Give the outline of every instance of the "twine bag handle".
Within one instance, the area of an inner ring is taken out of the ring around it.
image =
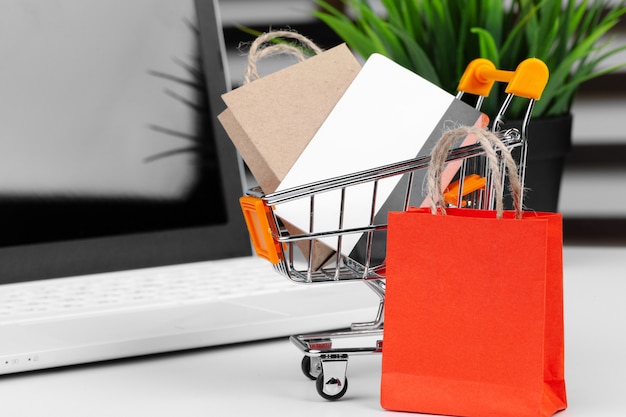
[[[303,48],[298,47],[293,44],[281,43],[273,43],[272,40],[283,38],[289,38],[295,40],[306,49],[313,52],[316,55],[324,52],[308,38],[296,32],[285,30],[278,30],[265,33],[256,38],[251,45],[248,55],[248,64],[244,76],[244,84],[247,84],[260,77],[257,70],[257,63],[260,59],[279,54],[286,54],[294,56],[300,62],[305,60],[308,56],[304,53]]]
[[[446,131],[432,150],[430,162],[427,173],[427,187],[430,197],[430,207],[433,214],[437,214],[438,205],[442,214],[446,214],[444,198],[441,182],[446,157],[452,147],[458,140],[470,135],[474,135],[484,151],[487,159],[488,165],[495,179],[494,184],[496,195],[496,218],[503,218],[503,185],[499,157],[495,149],[500,151],[501,155],[504,159],[506,169],[508,173],[511,193],[513,198],[513,204],[516,218],[520,219],[522,215],[521,199],[522,193],[522,188],[516,163],[511,155],[510,151],[494,133],[485,129],[463,126]]]

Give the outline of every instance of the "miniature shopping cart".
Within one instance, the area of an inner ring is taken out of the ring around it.
[[[271,262],[276,270],[294,282],[305,284],[324,284],[360,280],[377,294],[381,301],[373,321],[352,324],[348,330],[312,334],[294,335],[290,339],[304,354],[301,366],[304,374],[315,381],[318,393],[325,399],[336,400],[345,394],[348,384],[346,373],[349,356],[382,352],[385,291],[384,235],[387,224],[376,220],[377,183],[393,177],[403,177],[405,186],[403,211],[408,209],[414,189],[422,189],[412,184],[415,173],[428,167],[431,159],[427,156],[303,185],[267,195],[259,188],[251,189],[241,200],[242,209],[257,254]],[[548,71],[543,62],[532,58],[522,62],[515,71],[498,71],[489,60],[479,59],[469,64],[460,82],[458,100],[466,93],[476,96],[476,108],[480,108],[484,99],[489,93],[495,81],[507,82],[506,96],[490,128],[498,135],[508,149],[520,149],[518,165],[522,188],[526,161],[527,131],[534,101],[540,98],[548,78]],[[444,194],[447,205],[466,208],[493,209],[495,199],[489,171],[484,156],[484,150],[478,143],[451,149],[445,161],[458,164],[458,172]],[[369,183],[371,211],[370,221],[362,226],[347,228],[345,216],[350,215],[344,209],[350,189]],[[277,208],[296,200],[304,200],[309,210],[310,232],[291,233],[276,213]],[[315,228],[315,202],[322,194],[331,192],[340,193],[340,204],[336,211],[336,228],[320,231]],[[520,129],[501,130],[501,125],[506,111],[515,95],[529,100]],[[353,233],[365,237],[365,249],[359,256],[346,255],[342,250],[342,240]],[[333,242],[334,256],[328,263],[318,268],[313,263],[317,241]],[[295,246],[305,244],[308,248],[306,257]]]

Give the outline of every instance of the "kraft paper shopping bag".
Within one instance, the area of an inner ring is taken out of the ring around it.
[[[342,44],[298,63],[250,82],[223,95],[227,108],[218,118],[256,179],[266,193],[274,192],[287,173],[319,128],[359,71],[361,66],[346,45]]]
[[[518,204],[515,211],[502,211],[499,203],[497,210],[447,209],[419,208],[405,212],[390,213],[387,249],[387,277],[383,361],[381,385],[381,404],[385,409],[456,416],[481,417],[547,417],[566,407],[564,363],[562,261],[562,218],[558,213],[521,212]],[[438,190],[431,188],[432,196],[440,195]]]
[[[274,31],[259,37],[251,47],[248,70],[254,65],[259,57],[269,57],[265,52],[274,50],[296,54],[301,61],[261,78],[250,77],[250,82],[222,96],[228,107],[218,118],[256,180],[266,194],[274,192],[287,173],[360,70],[361,66],[345,44],[323,51],[319,50],[311,41],[295,32],[285,31]],[[297,246],[307,259],[312,250],[311,265],[316,270],[335,254],[332,249],[315,240],[311,242],[296,242]],[[305,60],[299,48],[283,44],[275,44],[263,49],[262,45],[275,39],[285,37],[294,39],[318,53]],[[303,229],[298,228],[287,221],[283,223],[291,235],[301,234]]]

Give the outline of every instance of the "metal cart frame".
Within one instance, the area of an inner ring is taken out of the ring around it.
[[[290,340],[304,355],[301,365],[303,373],[309,378],[315,380],[318,393],[325,399],[336,400],[345,394],[348,384],[346,373],[349,356],[382,353],[385,291],[385,262],[372,262],[373,234],[387,229],[386,223],[374,223],[378,180],[396,176],[408,176],[404,209],[408,209],[413,186],[413,172],[429,167],[430,158],[426,156],[308,184],[265,195],[260,188],[251,189],[241,200],[241,205],[257,255],[271,262],[277,272],[298,283],[307,284],[319,284],[361,280],[381,299],[373,321],[352,324],[347,330],[290,336]],[[535,59],[524,60],[515,71],[498,71],[490,61],[478,58],[468,66],[459,84],[457,100],[467,93],[477,96],[476,108],[480,109],[484,98],[488,96],[495,81],[507,82],[506,97],[493,121],[491,128],[509,149],[521,148],[518,167],[523,188],[526,160],[527,132],[534,101],[539,99],[547,81],[548,73],[544,63]],[[451,149],[445,161],[462,161],[457,183],[458,195],[453,199],[459,207],[493,209],[495,197],[491,191],[491,177],[484,163],[484,149],[478,144]],[[298,199],[308,199],[310,210],[310,231],[314,230],[314,211],[316,195],[338,189],[341,194],[341,205],[337,215],[337,229],[291,235],[273,209],[281,204]],[[373,183],[370,224],[355,228],[343,228],[346,189],[364,183]],[[499,130],[506,111],[515,95],[528,99],[528,105],[521,129]],[[365,258],[358,261],[341,253],[342,237],[354,233],[366,234],[367,238]],[[331,262],[317,269],[313,269],[314,240],[336,238],[335,254]],[[487,181],[483,188],[469,190],[464,181],[468,172],[478,172]],[[308,257],[299,257],[295,245],[300,242],[308,242]],[[355,343],[342,347],[345,340]]]

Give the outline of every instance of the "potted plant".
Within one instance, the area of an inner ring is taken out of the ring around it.
[[[375,52],[385,55],[447,91],[455,94],[458,81],[467,64],[473,59],[480,57],[490,59],[499,69],[514,69],[523,59],[534,57],[544,60],[550,71],[550,78],[540,101],[536,103],[529,131],[529,154],[526,185],[531,191],[524,202],[530,209],[556,212],[564,158],[571,145],[571,107],[580,84],[590,79],[616,70],[624,65],[608,66],[602,65],[617,52],[626,49],[626,45],[615,45],[607,35],[626,11],[624,1],[614,2],[603,0],[513,0],[506,2],[495,0],[440,1],[434,0],[381,0],[377,8],[369,0],[344,0],[345,7],[337,8],[322,0],[316,0],[321,7],[316,16],[333,30],[358,54],[365,58]],[[503,90],[493,91],[482,107],[486,114],[493,115],[502,98]],[[521,119],[524,103],[514,100],[507,114],[510,119]],[[551,186],[548,182],[549,177],[553,178]]]

